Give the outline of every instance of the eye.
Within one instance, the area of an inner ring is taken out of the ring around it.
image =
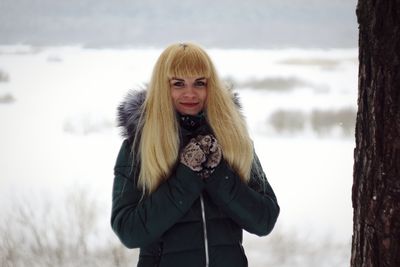
[[[206,81],[202,80],[198,80],[200,81],[195,81],[195,84],[193,84],[197,87],[205,87],[207,85]]]
[[[184,87],[184,85],[185,85],[183,81],[173,81],[172,84],[172,86],[177,87]]]

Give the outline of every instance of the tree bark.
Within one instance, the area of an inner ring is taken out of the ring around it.
[[[351,267],[380,266],[400,267],[400,66],[400,0],[359,0],[357,8],[357,17],[359,25],[359,84],[358,109],[356,127],[356,147],[354,153],[354,177],[352,193],[352,200],[354,210]]]

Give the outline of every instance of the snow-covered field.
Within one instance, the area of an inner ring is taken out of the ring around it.
[[[40,198],[47,198],[56,203],[65,192],[84,188],[97,201],[101,219],[99,223],[103,240],[107,240],[112,234],[109,223],[113,166],[122,140],[115,125],[116,108],[128,89],[141,87],[148,81],[154,64],[161,51],[156,49],[86,49],[79,47],[33,47],[17,46],[0,46],[0,72],[4,74],[0,84],[0,209],[5,214],[15,202],[22,198],[29,199],[31,203],[40,203]],[[279,110],[298,112],[307,116],[316,110],[337,110],[350,107],[356,110],[357,86],[357,50],[302,50],[296,49],[274,50],[229,50],[209,49],[210,53],[222,78],[233,81],[235,91],[239,93],[257,151],[269,180],[277,195],[281,208],[276,234],[263,239],[246,234],[245,241],[251,266],[263,266],[265,240],[279,241],[279,236],[286,233],[321,244],[327,239],[347,247],[351,239],[352,225],[351,192],[354,140],[352,135],[341,135],[341,122],[330,132],[322,135],[315,132],[307,119],[301,131],[277,131],[267,122],[270,115]],[[254,82],[265,80],[265,89],[255,89]],[[317,266],[334,266],[334,259],[338,255],[330,255],[333,259]],[[280,266],[292,266],[295,261],[286,258]],[[282,247],[289,258],[296,255],[286,247]]]

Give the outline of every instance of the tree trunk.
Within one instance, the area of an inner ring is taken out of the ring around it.
[[[382,266],[400,267],[400,66],[400,0],[359,0],[357,8],[357,15],[359,26],[359,84],[358,109],[356,127],[356,147],[354,153],[354,176],[352,198],[354,211],[351,267],[372,266]]]

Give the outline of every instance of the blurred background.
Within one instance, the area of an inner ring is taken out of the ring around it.
[[[167,45],[174,42],[193,41],[203,46],[211,56],[221,77],[239,94],[252,138],[266,174],[277,195],[282,210],[276,228],[269,236],[261,238],[245,233],[244,244],[250,266],[349,266],[352,229],[351,195],[355,120],[357,106],[358,34],[355,12],[356,0],[317,1],[313,0],[186,1],[80,0],[63,1],[41,0],[0,0],[0,213],[0,266],[130,266],[135,264],[138,250],[124,249],[110,228],[111,194],[114,164],[122,139],[116,124],[116,108],[129,90],[141,88],[148,82],[156,59]]]

